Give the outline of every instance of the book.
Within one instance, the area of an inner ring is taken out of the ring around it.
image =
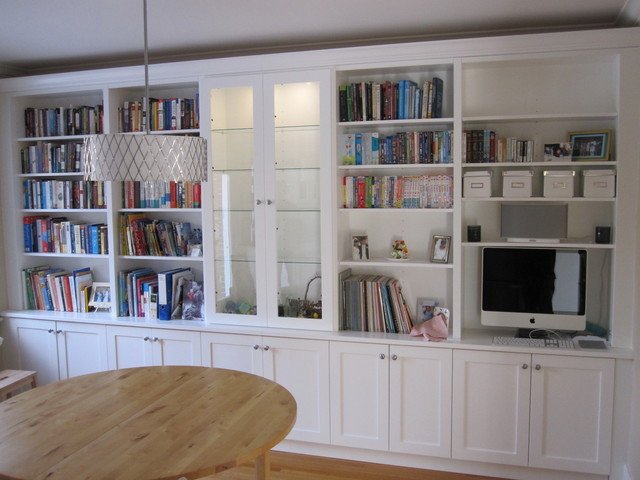
[[[190,271],[190,268],[186,267],[187,268],[176,268],[158,273],[158,319],[163,320],[170,320],[172,312],[173,274],[185,271]]]

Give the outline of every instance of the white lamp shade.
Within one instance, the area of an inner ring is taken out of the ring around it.
[[[106,181],[207,181],[207,163],[206,140],[200,137],[171,135],[129,134],[102,134],[85,136],[83,155],[85,178],[89,180]]]

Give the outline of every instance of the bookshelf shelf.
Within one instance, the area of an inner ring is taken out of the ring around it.
[[[449,171],[455,167],[452,163],[447,164],[443,163],[435,163],[433,164],[389,164],[367,165],[339,165],[337,169],[341,170],[350,171],[375,172],[392,170],[395,171],[407,170],[411,171],[420,170],[430,171],[437,170]]]
[[[98,213],[105,214],[109,211],[105,208],[97,209],[91,209],[75,208],[73,209],[22,209],[22,212],[26,214],[51,213],[51,214],[62,213],[84,213],[89,214]]]
[[[343,260],[339,262],[340,266],[351,267],[378,267],[396,269],[408,268],[431,269],[453,269],[453,264],[449,263],[434,263],[430,262],[425,259],[409,259],[405,261],[399,261],[383,258],[373,258],[370,260],[365,260],[361,261],[353,260]]]
[[[129,260],[159,261],[163,262],[170,261],[190,262],[194,262],[198,263],[203,262],[203,257],[179,256],[163,256],[141,255],[120,255],[119,258]]]
[[[52,136],[30,137],[21,137],[16,139],[16,142],[24,143],[25,142],[51,141],[62,141],[79,140],[83,140],[87,135],[61,135],[59,136]]]
[[[74,258],[95,259],[104,260],[109,258],[110,254],[72,254],[56,253],[34,252],[23,252],[23,255],[30,257],[39,257],[62,258]]]
[[[77,179],[79,178],[82,179],[84,176],[84,172],[61,172],[59,173],[25,173],[17,174],[18,178],[43,178],[47,179],[52,178],[66,178],[64,177]]]
[[[525,247],[548,248],[574,248],[587,249],[612,250],[615,248],[615,244],[598,244],[591,242],[584,242],[568,240],[567,241],[557,242],[518,242],[496,241],[470,242],[462,242],[462,247],[472,248],[495,247]]]
[[[171,213],[175,212],[186,213],[201,213],[203,209],[199,208],[173,208],[159,207],[155,208],[151,207],[145,208],[121,208],[116,211],[123,213]]]
[[[535,161],[533,162],[498,162],[478,163],[463,163],[461,168],[488,168],[492,169],[522,167],[520,168],[533,167],[555,167],[588,168],[594,166],[606,166],[614,168],[618,165],[616,161],[587,161],[555,162]]]
[[[616,198],[596,198],[576,197],[562,198],[540,197],[528,197],[524,198],[502,197],[476,198],[464,198],[463,196],[462,200],[464,203],[487,202],[492,202],[525,203],[533,202],[548,203],[568,202],[575,203],[611,203],[616,201]]]
[[[369,213],[378,212],[392,212],[399,215],[408,213],[409,212],[414,213],[421,212],[425,215],[450,214],[455,210],[452,208],[340,208],[339,211],[342,212],[371,212]]]
[[[500,115],[464,116],[462,120],[465,123],[502,123],[525,122],[560,121],[583,120],[612,120],[618,117],[616,112],[597,112],[595,113],[555,113]]]
[[[393,127],[391,128],[414,126],[414,127],[425,126],[431,127],[442,126],[451,126],[455,120],[451,117],[444,118],[414,119],[381,120],[369,121],[338,122],[338,127],[343,128],[381,127]]]

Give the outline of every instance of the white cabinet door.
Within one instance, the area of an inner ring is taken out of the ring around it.
[[[464,350],[454,350],[453,355],[453,390],[452,457],[458,459],[472,460],[517,465],[527,465],[528,454],[530,378],[530,354],[522,354]]]
[[[451,455],[451,395],[452,353],[451,349],[395,346],[393,344],[390,348],[390,366],[389,381],[390,385],[389,416],[390,450],[396,452],[448,457]]]
[[[321,340],[293,339],[270,337],[263,337],[264,349],[264,376],[285,387],[295,398],[297,405],[297,416],[296,423],[287,438],[291,440],[310,441],[316,443],[330,443],[329,415],[329,342]]]
[[[153,363],[156,365],[181,365],[198,366],[202,365],[201,356],[200,332],[175,330],[153,329],[152,332],[153,356]]]
[[[108,365],[110,369],[119,369],[146,366],[153,366],[152,329],[121,326],[107,326]]]
[[[529,466],[607,475],[610,470],[610,457],[613,399],[614,360],[608,359],[543,355],[532,355],[530,443],[529,450]]]
[[[388,450],[389,378],[388,345],[341,342],[331,342],[330,349],[331,444],[380,450]]]
[[[61,379],[108,370],[106,327],[103,325],[58,322],[56,331],[60,377]]]
[[[259,375],[263,374],[262,351],[263,345],[261,336],[230,334],[206,333],[201,333],[202,351],[202,364],[209,367],[222,368],[242,371]]]
[[[7,367],[15,369],[32,370],[37,372],[37,382],[39,386],[60,380],[59,379],[58,359],[55,322],[50,321],[27,319],[7,318],[3,329],[6,335],[2,348],[6,349],[5,358]]]

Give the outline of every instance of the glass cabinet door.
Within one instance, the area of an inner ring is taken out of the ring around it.
[[[279,318],[322,319],[322,268],[321,167],[323,162],[328,163],[326,156],[326,122],[321,121],[321,102],[322,82],[313,74],[307,78],[302,74],[267,78],[265,82],[265,109],[272,110],[265,136],[265,151],[267,167],[274,180],[266,183],[267,198],[275,205],[267,220],[267,230],[275,232],[275,242],[267,244],[273,249],[266,257],[274,260],[267,267],[273,276],[268,294],[270,303],[269,311]]]
[[[215,299],[215,312],[236,315],[257,315],[259,302],[256,284],[262,276],[257,263],[256,244],[256,232],[261,230],[261,221],[256,214],[256,202],[260,202],[262,186],[255,179],[260,178],[261,160],[256,157],[256,145],[260,144],[256,136],[254,106],[256,95],[256,85],[242,85],[210,89],[210,94],[212,167],[214,263]]]

